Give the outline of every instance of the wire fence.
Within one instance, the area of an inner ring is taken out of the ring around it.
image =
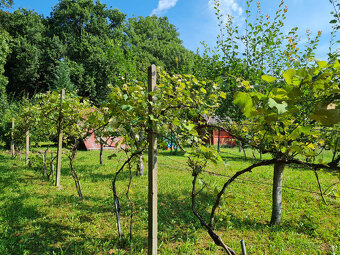
[[[273,184],[271,183],[266,182],[262,181],[251,180],[238,177],[238,178],[234,180],[237,182],[258,184],[266,186],[273,186]],[[323,195],[319,192],[308,190],[303,189],[284,185],[280,186],[284,189],[288,189],[297,191],[304,192],[316,195],[318,195],[322,196]],[[202,172],[207,174],[209,175],[218,176],[226,178],[230,178],[233,176],[213,172],[204,170]],[[168,156],[163,156],[168,159],[179,164],[183,165],[183,162],[174,159],[174,157]],[[186,167],[177,168],[180,170],[191,171],[191,169],[188,166]],[[173,168],[173,166],[161,162],[158,163],[169,168]],[[335,195],[331,195],[329,196],[336,199],[340,199],[340,197]],[[228,152],[228,154],[236,156],[240,157],[239,156],[241,155],[233,154]],[[334,184],[332,184],[328,187],[334,186]],[[329,188],[325,189],[328,190],[328,189]]]

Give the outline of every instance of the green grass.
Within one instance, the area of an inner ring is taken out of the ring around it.
[[[99,152],[93,151],[88,152],[82,151],[78,154],[75,166],[81,180],[84,201],[79,201],[66,159],[63,162],[62,189],[58,190],[53,184],[42,177],[41,168],[31,169],[24,166],[24,162],[11,159],[9,153],[2,151],[0,155],[0,254],[147,254],[147,176],[141,177],[134,176],[130,194],[135,205],[133,240],[131,243],[126,237],[119,241],[113,206],[111,183],[115,171],[124,159],[123,153],[110,160],[105,157],[103,166],[99,166]],[[217,213],[216,228],[222,239],[239,254],[241,253],[240,240],[244,238],[248,254],[340,254],[339,201],[327,196],[327,206],[323,202],[318,194],[286,188],[283,192],[283,205],[282,226],[270,227],[271,199],[272,166],[257,169],[241,177],[241,181],[234,182],[229,188]],[[158,156],[159,224],[159,254],[223,254],[222,250],[214,244],[191,211],[190,195],[192,178],[183,155],[172,155],[167,151],[160,151]],[[289,166],[284,172],[284,185],[313,192],[318,192],[314,173],[308,170]],[[231,166],[227,168],[221,162],[218,166],[210,165],[207,170],[229,176],[238,170],[249,166],[253,161],[250,150],[247,161],[237,149],[223,149],[221,156]],[[205,173],[201,177],[209,186],[199,194],[198,209],[202,215],[207,216],[211,208],[216,190],[220,189],[227,177],[210,175]],[[122,205],[121,218],[124,235],[128,237],[130,207],[125,196],[129,175],[126,169],[119,178],[117,183]],[[337,174],[329,171],[321,171],[319,175],[323,189],[338,181]],[[106,157],[112,152],[105,152]]]

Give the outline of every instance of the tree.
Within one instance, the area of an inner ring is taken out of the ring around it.
[[[74,86],[71,81],[70,78],[70,71],[68,66],[66,62],[62,60],[61,60],[59,64],[56,69],[55,74],[54,86],[50,88],[51,92],[53,90],[61,91],[62,88],[64,88],[70,93],[74,92]]]
[[[223,15],[219,0],[215,0],[214,7],[220,32],[217,38],[216,47],[212,50],[205,48],[216,64],[210,66],[215,68],[216,71],[210,71],[215,80],[226,94],[226,99],[223,99],[217,112],[220,117],[229,117],[235,120],[239,120],[243,118],[242,113],[233,106],[233,95],[238,89],[241,80],[251,81],[252,85],[260,87],[264,90],[271,84],[265,84],[260,77],[265,74],[280,77],[282,70],[306,66],[310,63],[309,60],[314,57],[314,51],[319,41],[322,31],[318,31],[314,38],[310,32],[307,32],[307,42],[303,44],[299,45],[299,39],[297,34],[298,28],[294,27],[287,32],[284,23],[289,8],[282,1],[272,18],[268,15],[262,13],[260,1],[256,3],[256,7],[257,11],[256,15],[251,12],[252,5],[254,4],[254,0],[246,1],[245,20],[242,26],[237,25],[231,15]],[[198,65],[207,64],[198,62]]]
[[[148,107],[151,103],[148,99],[149,94],[145,85],[142,81],[135,84],[128,83],[120,87],[112,87],[111,99],[108,105],[111,114],[114,118],[113,124],[116,129],[120,131],[120,135],[124,137],[124,141],[129,147],[126,151],[127,158],[123,165],[118,169],[112,182],[114,199],[117,206],[116,213],[118,218],[120,205],[119,198],[119,194],[116,188],[116,181],[126,166],[130,169],[130,183],[127,190],[128,195],[132,177],[131,167],[135,160],[147,148],[148,142],[146,139],[140,139],[141,135],[144,138],[149,130],[149,120],[155,121],[157,128],[157,132],[158,136],[166,136],[169,130],[173,132],[175,144],[184,150],[182,145],[190,140],[190,143],[197,143],[203,139],[197,132],[197,127],[201,119],[204,114],[210,114],[217,108],[217,101],[220,95],[217,85],[210,81],[201,81],[191,75],[171,75],[164,71],[160,71],[158,76],[157,85],[157,91],[149,93],[157,99],[153,104],[154,110],[152,113],[148,112]],[[133,212],[133,205],[129,198],[131,209]]]
[[[336,43],[338,44],[340,41],[336,41],[336,35],[340,28],[340,2],[337,0],[330,0],[330,4],[331,3],[333,7],[333,12],[332,10],[331,14],[333,17],[333,19],[328,23],[332,24],[332,28],[330,41],[329,52],[329,57],[330,61],[334,61],[339,58],[340,52],[340,48],[334,49],[335,42]]]
[[[133,53],[139,76],[145,78],[145,71],[150,64],[155,64],[157,66],[162,66],[166,71],[174,74],[183,73],[191,73],[192,65],[194,54],[186,49],[184,47],[175,26],[169,23],[168,17],[147,16],[149,17],[134,17],[129,19],[124,30],[128,38],[128,43]]]
[[[35,93],[41,91],[46,91],[46,87],[40,70],[44,63],[41,61],[43,53],[43,36],[45,28],[44,27],[41,16],[34,12],[23,9],[19,9],[12,13],[0,12],[0,20],[5,30],[9,33],[12,38],[12,41],[10,45],[11,52],[8,56],[5,67],[5,74],[8,78],[8,84],[6,88],[8,94],[11,94],[17,98],[30,94],[31,96]]]
[[[248,119],[249,125],[244,126],[243,131],[250,134],[251,139],[247,139],[247,143],[252,147],[257,149],[262,153],[270,153],[276,161],[274,165],[273,203],[272,224],[279,224],[281,216],[281,203],[274,204],[277,201],[282,201],[280,191],[282,184],[282,179],[285,162],[289,163],[293,161],[297,160],[298,156],[303,156],[307,158],[312,158],[318,155],[318,151],[324,149],[326,145],[324,138],[325,133],[333,132],[333,129],[326,129],[325,127],[335,127],[339,124],[340,116],[338,110],[339,102],[338,97],[339,93],[338,80],[339,71],[340,66],[338,60],[333,64],[326,65],[326,62],[318,62],[318,66],[307,69],[290,69],[282,74],[285,80],[285,85],[280,88],[275,88],[267,93],[262,93],[255,90],[250,92],[236,92],[234,102],[241,107],[242,111]],[[336,168],[339,160],[338,151],[335,149],[332,163],[327,164]],[[273,83],[276,79],[270,76],[264,75],[262,78],[269,83]],[[233,132],[243,139],[244,135],[233,128]],[[334,141],[328,144],[329,148],[334,148]]]
[[[7,100],[6,87],[8,83],[8,79],[4,74],[4,68],[6,61],[7,55],[9,54],[10,50],[9,44],[11,39],[8,33],[2,29],[0,27],[0,43],[1,41],[0,48],[0,113],[2,117],[0,121],[0,131],[1,135],[0,140],[9,140],[4,137],[7,132],[6,131],[9,126],[9,124],[11,117],[10,107]]]
[[[233,250],[224,243],[214,230],[214,226],[216,210],[220,205],[221,199],[230,185],[240,176],[262,166],[274,165],[273,190],[272,195],[273,199],[272,214],[270,224],[275,225],[280,224],[282,207],[282,181],[285,165],[294,164],[313,170],[317,178],[319,169],[333,169],[340,171],[339,163],[340,159],[339,150],[337,144],[340,119],[339,110],[339,92],[338,80],[340,69],[340,65],[337,60],[333,65],[322,61],[317,66],[306,69],[290,69],[283,73],[285,84],[280,88],[274,88],[266,93],[262,93],[255,89],[245,86],[246,90],[235,93],[234,103],[240,107],[247,120],[240,122],[225,123],[224,128],[228,131],[233,133],[234,137],[263,153],[269,153],[272,157],[271,159],[261,160],[244,169],[238,171],[226,181],[216,196],[208,221],[196,210],[195,203],[197,195],[197,181],[200,174],[206,167],[209,160],[214,162],[220,158],[214,152],[203,146],[198,147],[190,154],[189,165],[193,171],[192,208],[194,213],[216,244],[223,247],[228,254],[235,254]],[[325,148],[333,150],[333,156],[331,162],[326,162],[320,159],[315,163],[315,157],[321,153]],[[273,83],[277,79],[271,76],[263,75],[262,79],[268,83]],[[325,137],[333,137],[333,139],[325,139]],[[323,198],[321,187],[320,192]]]
[[[60,94],[55,91],[48,93],[38,95],[37,103],[36,103],[38,111],[36,115],[40,122],[33,126],[38,133],[45,134],[45,139],[52,139],[57,136],[60,128],[60,124],[62,122],[63,142],[68,150],[67,155],[69,159],[69,163],[73,179],[74,179],[77,192],[80,199],[83,199],[83,195],[81,189],[80,180],[76,170],[74,167],[74,162],[79,145],[79,143],[84,141],[92,132],[101,127],[103,118],[99,115],[103,114],[97,110],[98,109],[90,104],[89,101],[70,93],[66,93],[65,98],[60,101]]]
[[[340,171],[339,164],[340,159],[337,144],[338,127],[340,118],[339,113],[339,61],[327,64],[324,60],[314,64],[309,60],[314,56],[313,51],[317,45],[321,31],[311,40],[311,33],[307,32],[308,41],[303,50],[299,50],[297,43],[297,28],[293,28],[287,35],[282,31],[287,8],[281,8],[282,2],[271,23],[269,15],[265,16],[261,13],[260,3],[257,3],[258,13],[254,23],[249,22],[251,1],[247,2],[246,19],[246,30],[244,34],[239,34],[239,28],[233,24],[232,16],[223,17],[220,10],[219,1],[216,1],[215,8],[221,31],[216,47],[221,50],[222,54],[217,56],[215,66],[221,67],[224,73],[222,88],[227,94],[227,99],[221,102],[222,108],[229,109],[235,104],[239,106],[243,116],[231,115],[234,121],[227,123],[220,127],[231,133],[237,139],[262,153],[268,153],[272,155],[271,159],[257,162],[244,169],[237,171],[223,186],[218,193],[208,221],[196,210],[195,203],[197,195],[197,182],[199,174],[206,167],[209,160],[215,161],[219,158],[210,150],[203,146],[197,146],[189,158],[189,164],[193,171],[192,208],[194,213],[216,244],[224,248],[228,254],[236,254],[233,250],[224,243],[214,230],[215,213],[226,190],[232,182],[240,176],[260,166],[274,165],[273,190],[273,202],[271,224],[280,224],[282,197],[281,191],[284,167],[289,164],[295,164],[312,169],[318,179],[318,170],[322,168],[331,168]],[[333,156],[330,162],[319,161],[315,163],[315,157],[326,148],[333,149]],[[240,43],[244,44],[244,52],[239,50]],[[218,73],[208,73],[214,75],[218,78]],[[323,194],[320,187],[320,193],[323,198]],[[222,58],[223,64],[219,64]]]
[[[71,81],[75,86],[80,96],[87,97],[98,104],[102,101],[105,101],[109,91],[107,85],[122,80],[115,77],[124,77],[115,66],[121,64],[117,61],[123,59],[124,53],[123,49],[121,48],[123,37],[120,29],[126,16],[117,10],[107,9],[105,4],[101,4],[98,0],[95,4],[92,0],[79,0],[75,1],[67,0],[62,0],[54,7],[50,17],[48,19],[48,25],[53,35],[59,38],[65,49],[63,58],[67,59],[67,63],[69,67]],[[118,54],[110,54],[107,49],[112,49],[113,46]]]

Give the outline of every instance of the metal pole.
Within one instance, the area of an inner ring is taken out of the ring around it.
[[[149,144],[148,151],[148,255],[156,255],[157,253],[158,242],[157,233],[158,226],[157,217],[157,133],[156,135],[157,129],[156,124],[149,117],[149,125],[148,140]],[[156,65],[151,65],[148,70],[148,93],[156,91]],[[148,98],[149,102],[155,102],[155,97],[149,94]],[[149,104],[149,115],[153,113],[153,105]]]

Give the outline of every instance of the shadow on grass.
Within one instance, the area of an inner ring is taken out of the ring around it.
[[[170,152],[172,151],[168,150],[159,150],[158,152],[157,150],[157,155],[171,157],[182,157],[184,156],[186,152],[180,151],[175,152],[177,151]]]
[[[23,193],[17,196],[18,192],[13,196],[7,196],[5,206],[0,210],[1,214],[1,226],[3,230],[0,236],[1,237],[0,250],[3,254],[50,254],[54,252],[58,252],[61,250],[55,244],[58,242],[62,242],[72,236],[72,232],[80,233],[79,229],[71,228],[65,225],[51,222],[54,219],[47,219],[38,209],[36,205],[27,204],[27,199],[32,195]],[[65,242],[63,246],[72,246],[72,243]]]

